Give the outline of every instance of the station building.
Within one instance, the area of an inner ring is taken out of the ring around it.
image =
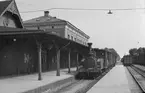
[[[49,11],[44,11],[44,15],[39,17],[24,21],[24,27],[31,30],[41,29],[45,31],[50,31],[51,29],[51,33],[56,34],[62,37],[67,38],[78,43],[82,44],[86,46],[88,46],[88,44],[87,44],[90,37],[87,35],[82,31],[73,25],[69,22],[65,20],[60,19],[55,17],[52,17],[49,13]],[[58,31],[53,31],[56,30]]]
[[[21,19],[15,0],[7,0],[5,1],[0,1],[0,76],[17,75],[25,74],[38,73],[38,79],[41,80],[41,73],[43,72],[52,70],[56,70],[56,75],[60,77],[60,69],[63,68],[68,68],[68,72],[70,72],[70,68],[73,67],[78,67],[79,61],[80,59],[81,61],[81,57],[86,55],[89,51],[89,47],[84,44],[76,42],[73,40],[68,39],[54,33],[62,30],[58,29],[47,29],[47,31],[44,30],[46,29],[39,29],[42,28],[38,26],[38,29],[28,29],[24,28],[24,25]],[[85,37],[89,38],[87,35]]]

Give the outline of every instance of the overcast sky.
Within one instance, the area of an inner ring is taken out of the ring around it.
[[[122,56],[131,48],[136,47],[144,47],[145,45],[145,10],[122,11],[113,11],[113,15],[108,15],[107,12],[109,11],[76,11],[56,10],[51,10],[49,15],[55,16],[58,18],[67,20],[90,36],[90,42],[94,43],[93,44],[93,47],[102,48],[109,47],[107,48],[112,48],[116,49],[118,53]],[[93,8],[97,9],[102,8],[112,9],[113,8],[141,8],[145,7],[145,0],[16,0],[17,5],[20,12],[27,11],[40,10],[52,8],[89,8],[89,9]],[[24,21],[25,20],[37,17],[43,15],[43,11],[39,11],[41,12],[21,13],[21,16]]]

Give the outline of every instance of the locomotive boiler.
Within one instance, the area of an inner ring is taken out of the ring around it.
[[[76,75],[76,79],[93,79],[97,77],[102,71],[103,65],[102,65],[104,61],[102,60],[104,59],[98,58],[96,57],[96,53],[91,47],[91,45],[89,45],[90,47],[90,53],[89,51],[88,56],[83,58],[80,64],[80,66],[77,74]]]

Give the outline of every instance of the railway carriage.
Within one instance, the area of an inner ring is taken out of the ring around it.
[[[122,61],[124,66],[130,66],[132,64],[132,60],[133,61],[131,56],[130,55],[127,55],[123,56],[122,60],[120,61]]]

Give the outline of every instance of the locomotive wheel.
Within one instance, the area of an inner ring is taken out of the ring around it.
[[[85,72],[77,72],[79,73],[75,75],[75,79],[84,79],[86,77]]]

